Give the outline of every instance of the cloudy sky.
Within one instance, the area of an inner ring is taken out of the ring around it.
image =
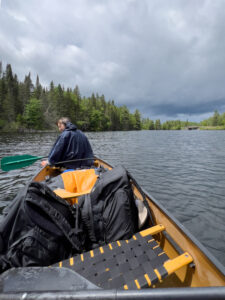
[[[197,121],[210,117],[215,109],[221,112],[225,112],[225,0],[96,0],[0,0],[0,60],[5,68],[7,62],[11,64],[14,71],[22,81],[25,75],[30,71],[35,82],[37,73],[42,84],[48,86],[51,80],[56,84],[60,83],[65,87],[74,87],[78,85],[83,96],[90,96],[92,92],[105,95],[107,100],[113,99],[117,105],[127,105],[132,112],[137,107],[144,117],[157,118],[164,120],[177,119]]]

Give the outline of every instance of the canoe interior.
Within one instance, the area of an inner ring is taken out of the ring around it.
[[[155,287],[165,288],[180,287],[200,287],[221,286],[225,286],[225,269],[190,233],[170,214],[152,197],[145,192],[146,199],[150,207],[155,225],[162,224],[166,227],[166,233],[159,233],[154,236],[160,246],[167,255],[172,259],[180,255],[180,251],[187,252],[193,257],[193,263],[183,267],[163,280],[163,281],[155,285]],[[45,179],[59,175],[63,171],[57,167],[45,166],[33,179],[33,181],[44,181]],[[101,159],[95,159],[95,166],[97,167],[102,166],[109,169],[113,167]],[[135,196],[142,200],[141,194],[138,188],[132,182],[133,189]],[[151,226],[150,219],[147,227]]]

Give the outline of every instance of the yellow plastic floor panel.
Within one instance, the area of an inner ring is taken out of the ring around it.
[[[99,287],[106,289],[140,289],[150,287],[158,282],[160,282],[165,278],[180,268],[192,262],[194,260],[187,252],[171,260],[169,258],[152,236],[153,235],[165,229],[163,225],[158,225],[142,231],[141,231],[128,240],[124,240],[116,241],[95,249],[81,254],[56,264],[54,266],[70,268],[72,269]]]

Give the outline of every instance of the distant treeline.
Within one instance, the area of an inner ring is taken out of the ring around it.
[[[209,126],[216,127],[221,127],[221,129],[225,129],[225,112],[221,114],[216,110],[215,109],[213,116],[207,119],[200,122],[200,125],[202,126],[209,127],[207,126],[211,127]]]
[[[138,130],[145,129],[150,130],[173,129],[179,130],[183,127],[194,124],[187,121],[183,122],[178,120],[174,121],[168,121],[162,124],[159,119],[154,121],[149,119],[142,119],[141,114],[137,108],[132,114],[125,105],[119,107],[115,105],[114,100],[106,100],[104,95],[92,94],[91,97],[82,97],[77,85],[74,89],[68,88],[66,89],[59,84],[56,86],[51,82],[49,88],[44,87],[40,84],[38,75],[35,84],[32,82],[30,73],[26,75],[23,82],[19,81],[17,75],[13,73],[10,63],[8,63],[4,71],[0,61],[0,128],[2,131],[25,130],[47,130],[55,129],[55,122],[59,117],[66,116],[81,129],[87,131],[104,131],[127,130]],[[213,117],[212,124],[219,124],[218,122],[225,124],[225,116],[220,116],[217,111],[216,117]],[[211,123],[208,120],[207,127]]]
[[[193,122],[176,120],[174,121],[167,121],[161,124],[160,119],[153,121],[148,118],[146,119],[142,119],[142,129],[157,130],[178,130],[185,129],[191,126],[197,126],[201,129],[225,129],[225,113],[219,114],[218,110],[215,110],[213,116],[200,122],[201,123]]]

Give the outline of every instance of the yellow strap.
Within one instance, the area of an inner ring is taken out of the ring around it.
[[[137,289],[141,289],[140,285],[137,279],[134,280],[134,281],[137,287]]]
[[[147,282],[149,287],[151,286],[151,281],[148,275],[149,274],[144,274],[144,276]]]

